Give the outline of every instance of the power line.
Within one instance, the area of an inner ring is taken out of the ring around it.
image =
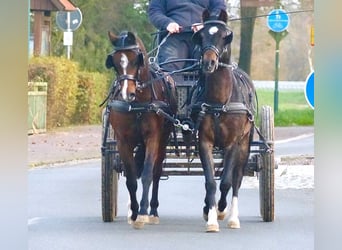
[[[271,16],[274,15],[278,15],[276,14],[270,14],[272,15],[266,14],[262,14],[264,15],[248,16],[250,17],[234,18],[227,20],[229,21],[237,21],[247,19],[249,19],[263,17]],[[311,12],[315,11],[312,9],[308,9],[310,10],[301,10],[295,11],[285,12],[288,14],[293,14],[307,12]]]

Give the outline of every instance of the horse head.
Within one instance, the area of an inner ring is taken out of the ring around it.
[[[138,37],[133,34],[132,32],[124,31],[117,35],[109,31],[108,34],[110,40],[115,49],[107,58],[106,63],[107,68],[113,67],[116,73],[117,77],[116,81],[120,88],[120,93],[121,97],[124,101],[131,102],[136,100],[137,92],[141,91],[141,83],[147,80],[147,65],[145,61],[145,57],[146,51],[144,46]]]
[[[220,60],[224,63],[230,63],[230,55],[231,51],[230,47],[233,37],[232,31],[228,28],[226,24],[228,20],[228,16],[225,10],[220,11],[219,15],[211,15],[208,10],[205,10],[202,15],[203,23],[203,28],[194,34],[192,38],[192,41],[201,48],[202,54],[202,70],[206,73],[211,73],[215,71],[218,67]]]

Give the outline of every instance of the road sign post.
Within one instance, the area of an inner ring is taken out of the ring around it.
[[[288,34],[287,29],[289,25],[289,17],[287,13],[283,10],[281,9],[275,9],[270,12],[269,13],[267,19],[267,26],[268,26],[270,30],[269,32],[273,38],[274,38],[276,43],[275,56],[275,76],[274,103],[274,112],[277,113],[278,111],[278,99],[279,93],[278,89],[279,71],[279,55],[280,41]]]
[[[56,15],[56,22],[58,27],[63,31],[64,31],[63,41],[65,46],[67,46],[67,58],[70,59],[71,49],[72,44],[73,34],[72,32],[76,30],[81,25],[82,21],[82,14],[79,8],[75,8],[77,9],[74,11],[58,11]]]

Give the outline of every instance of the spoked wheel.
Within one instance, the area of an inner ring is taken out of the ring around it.
[[[265,141],[269,146],[271,150],[269,152],[265,152],[261,154],[262,159],[262,163],[261,170],[259,173],[259,185],[260,207],[260,213],[263,219],[263,221],[268,222],[274,221],[274,171],[275,167],[274,154],[274,116],[272,108],[268,106],[263,106],[261,112],[261,120],[260,129]]]
[[[111,126],[108,122],[108,114],[105,113],[103,117],[102,137],[104,141],[104,149],[103,149],[101,162],[102,166],[101,170],[102,178],[102,217],[104,222],[112,222],[117,215],[118,183],[118,173],[114,170],[115,166],[116,158],[117,153],[115,153],[117,148],[113,130]],[[108,125],[107,132],[105,134],[106,126]]]

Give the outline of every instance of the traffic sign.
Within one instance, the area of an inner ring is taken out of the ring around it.
[[[282,9],[275,9],[271,11],[270,11],[267,17],[267,24],[270,30],[271,30],[275,32],[281,32],[287,29],[289,25],[289,20],[290,22],[289,15]]]
[[[306,80],[305,92],[305,96],[308,103],[311,108],[314,109],[314,71],[312,71],[308,76]]]
[[[73,32],[71,31],[65,31],[63,34],[63,45],[68,46],[72,46],[73,42]]]
[[[81,25],[82,21],[82,14],[79,8],[75,8],[77,9],[74,11],[58,11],[56,14],[56,22],[58,27],[63,31],[75,31]]]

